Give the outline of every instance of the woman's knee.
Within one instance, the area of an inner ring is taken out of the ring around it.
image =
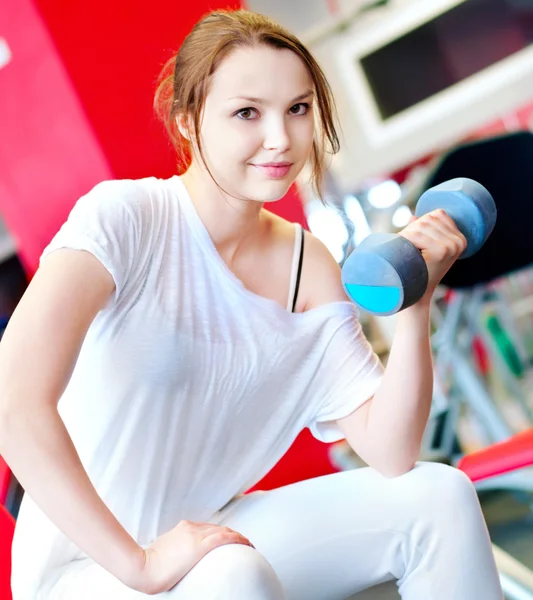
[[[253,598],[259,600],[284,600],[283,588],[273,568],[263,555],[249,546],[237,544],[230,544],[218,547],[207,554],[191,571],[182,581],[188,587],[193,588],[198,597],[221,600],[241,600]],[[198,585],[202,586],[201,593]]]
[[[420,506],[424,513],[430,515],[432,519],[460,521],[461,517],[480,512],[479,502],[475,488],[471,481],[462,471],[446,465],[435,463],[417,463],[414,469],[405,476],[410,479],[412,498],[417,499],[416,503]]]
[[[476,497],[476,491],[470,479],[461,470],[444,464],[422,462],[417,464],[408,474],[413,479],[414,485],[422,495],[435,495],[440,498],[443,497],[451,501],[460,500],[467,498]]]

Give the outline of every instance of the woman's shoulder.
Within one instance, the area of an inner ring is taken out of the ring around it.
[[[304,228],[304,245],[300,285],[297,308],[298,312],[303,312],[328,303],[348,300],[342,285],[340,267],[327,247],[320,239]],[[294,248],[295,238],[295,224],[271,212],[268,217],[271,223],[278,244],[286,248],[285,253]]]
[[[88,201],[96,203],[100,201],[109,204],[120,204],[133,207],[141,207],[150,202],[153,197],[163,192],[167,180],[163,180],[151,177],[139,179],[119,179],[105,180],[98,183],[92,187],[89,192],[82,197]]]
[[[162,217],[166,214],[168,207],[176,204],[169,201],[169,180],[148,177],[140,179],[115,179],[102,181],[93,186],[89,191],[79,198],[74,207],[73,213],[84,214],[88,217],[100,218],[112,222],[117,220],[121,222],[126,219],[140,225],[146,221],[158,221],[158,214]]]
[[[306,234],[306,242],[302,270],[301,292],[305,310],[310,310],[324,304],[335,302],[343,302],[347,300],[342,283],[340,267],[327,246],[318,238],[311,234]]]

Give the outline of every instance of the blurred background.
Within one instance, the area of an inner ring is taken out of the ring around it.
[[[271,16],[299,36],[317,58],[331,84],[338,105],[342,147],[326,172],[326,204],[314,196],[304,174],[286,197],[271,209],[288,219],[302,223],[326,243],[339,265],[371,231],[397,232],[408,223],[418,196],[434,182],[465,175],[484,183],[495,198],[502,219],[485,254],[451,271],[435,298],[432,320],[436,379],[434,405],[421,458],[456,464],[467,455],[503,442],[512,443],[482,462],[476,483],[494,542],[517,562],[510,576],[522,582],[509,589],[507,598],[533,598],[533,574],[526,569],[518,578],[516,565],[533,568],[533,435],[533,376],[533,236],[528,236],[533,184],[533,0],[250,0],[243,2],[160,0],[0,0],[0,333],[38,266],[39,255],[64,221],[76,200],[100,181],[113,178],[169,177],[177,172],[174,152],[151,108],[158,73],[196,21],[209,9],[241,7]],[[363,464],[344,444],[321,445],[305,430],[279,464],[256,488],[265,489]],[[394,318],[375,319],[362,313],[361,321],[376,351],[386,363],[395,324]],[[0,500],[15,519],[22,491],[0,458]],[[9,523],[0,533],[8,541],[11,529]],[[8,551],[0,559],[8,572]]]

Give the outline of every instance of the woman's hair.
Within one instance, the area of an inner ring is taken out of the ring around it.
[[[301,58],[313,81],[317,101],[320,124],[317,128],[310,155],[311,181],[315,191],[320,198],[326,154],[335,154],[340,148],[338,135],[335,128],[336,110],[331,89],[322,70],[311,54],[295,36],[267,17],[243,10],[231,11],[221,10],[207,14],[197,23],[184,41],[176,55],[167,62],[160,75],[154,101],[155,111],[164,124],[175,148],[182,166],[188,165],[191,158],[191,143],[181,135],[176,122],[177,115],[183,114],[192,119],[194,140],[204,164],[208,170],[200,138],[200,125],[202,112],[209,87],[210,79],[224,58],[233,50],[239,47],[253,47],[263,45],[278,49],[289,49]]]

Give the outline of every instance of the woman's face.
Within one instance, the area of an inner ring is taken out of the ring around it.
[[[263,202],[275,201],[283,197],[305,164],[309,156],[314,136],[313,97],[313,82],[301,59],[290,50],[272,48],[261,45],[253,48],[238,48],[223,60],[212,78],[202,117],[200,134],[206,161],[216,182],[227,192],[236,197]]]

